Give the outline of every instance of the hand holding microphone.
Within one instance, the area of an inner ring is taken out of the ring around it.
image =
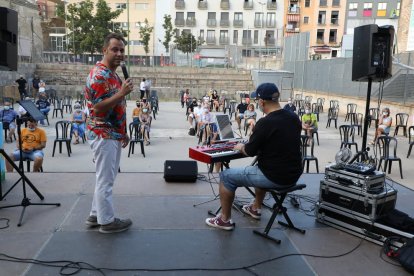
[[[121,92],[126,96],[126,95],[130,94],[133,90],[133,84],[132,79],[129,78],[129,75],[126,67],[125,62],[121,62],[121,64],[120,64],[124,77],[125,81],[122,84]]]

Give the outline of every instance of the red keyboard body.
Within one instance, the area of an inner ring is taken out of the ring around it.
[[[205,163],[210,164],[220,162],[227,162],[231,160],[247,157],[240,152],[233,149],[237,142],[227,142],[225,143],[214,144],[209,146],[198,146],[189,148],[189,158]]]

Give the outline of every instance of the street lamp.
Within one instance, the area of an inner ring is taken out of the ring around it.
[[[267,3],[258,1],[256,2],[261,5],[262,15],[263,19],[262,17],[261,24],[261,28],[259,32],[259,71],[261,68],[261,60],[262,44],[261,33],[262,35],[264,24],[264,6]]]

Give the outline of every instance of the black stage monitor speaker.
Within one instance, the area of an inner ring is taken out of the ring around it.
[[[0,7],[0,70],[17,71],[17,48],[18,26],[18,19],[17,12],[13,10],[4,7]]]
[[[373,81],[382,81],[391,77],[392,75],[392,55],[394,32],[394,27],[390,25],[386,26],[378,27],[378,25],[372,24],[356,27],[354,30],[353,55],[352,70],[352,81],[368,81],[369,78]]]
[[[197,161],[182,161],[170,160],[166,160],[164,164],[164,177],[165,181],[170,182],[194,182],[197,180],[198,170]]]

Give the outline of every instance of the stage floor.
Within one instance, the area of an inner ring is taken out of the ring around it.
[[[210,185],[202,180],[192,183],[165,183],[162,173],[119,173],[115,187],[114,198],[117,215],[132,218],[133,226],[129,231],[116,234],[103,234],[85,227],[84,222],[89,213],[95,177],[94,173],[78,173],[74,182],[73,173],[45,173],[41,174],[28,174],[29,178],[45,197],[44,202],[60,202],[62,206],[29,206],[26,210],[21,228],[16,226],[22,207],[0,209],[0,218],[10,219],[8,228],[0,230],[0,253],[22,258],[32,258],[44,261],[60,261],[85,262],[102,271],[106,275],[220,275],[410,275],[401,268],[386,262],[380,258],[381,247],[348,234],[326,226],[315,221],[311,203],[301,200],[301,211],[287,202],[288,212],[296,226],[306,229],[305,235],[274,224],[271,234],[282,240],[280,246],[251,232],[255,229],[264,229],[271,212],[265,208],[260,223],[235,211],[232,216],[236,224],[235,230],[229,232],[210,228],[204,223],[208,210],[218,208],[218,200],[195,207],[193,205],[213,197]],[[58,275],[61,268],[21,263],[1,261],[0,275]],[[319,183],[324,174],[304,174],[299,181],[308,187],[299,193],[317,201],[319,192]],[[409,214],[414,214],[414,206],[411,202],[414,192],[395,183],[395,187],[398,191],[397,208]],[[19,183],[0,205],[19,204],[22,198],[21,186]],[[237,198],[244,203],[252,199],[244,189],[238,189]],[[103,275],[89,267],[93,270],[83,269],[76,275]],[[7,187],[17,179],[18,174],[8,174]],[[41,200],[28,188],[29,197],[33,203]],[[350,254],[337,258],[328,257],[348,252],[361,243],[359,247]],[[294,254],[321,255],[327,258],[318,258]],[[0,227],[5,226],[5,221],[0,221]]]

